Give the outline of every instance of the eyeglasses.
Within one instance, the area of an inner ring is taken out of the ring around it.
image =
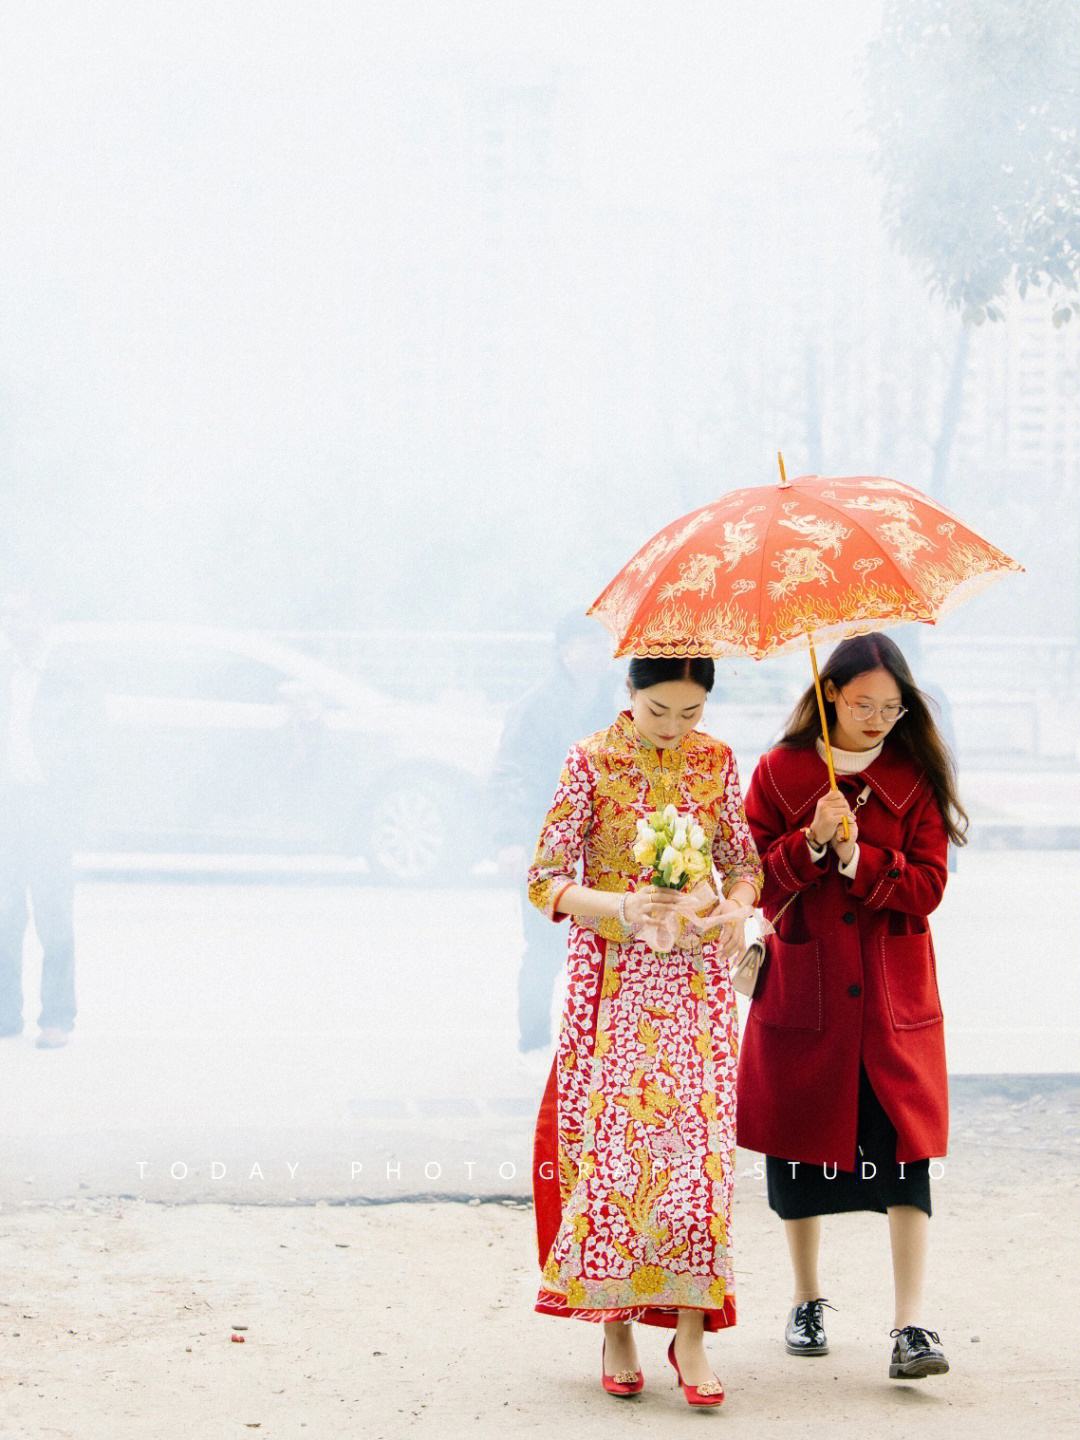
[[[860,721],[869,721],[878,713],[885,725],[892,725],[909,711],[899,702],[888,702],[883,706],[879,707],[867,702],[859,702],[855,704],[848,702],[842,691],[837,691],[854,718]]]

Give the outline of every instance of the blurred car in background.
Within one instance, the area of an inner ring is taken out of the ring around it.
[[[89,832],[79,868],[101,874],[322,870],[381,884],[506,883],[484,845],[489,781],[507,708],[547,660],[544,636],[484,635],[487,650],[463,660],[458,637],[418,635],[343,636],[335,664],[266,633],[204,626],[73,622],[53,627],[53,662],[76,667],[101,694],[103,717],[98,762],[90,779]],[[1073,848],[1080,846],[1080,754],[1044,754],[1048,737],[1059,745],[1072,733],[1068,724],[1040,724],[1041,705],[980,693],[959,682],[951,691],[960,742],[960,788],[971,815],[974,846]],[[721,662],[700,726],[733,746],[745,794],[758,755],[774,742],[807,677],[801,655],[765,664]],[[612,718],[628,701],[617,677],[612,694]],[[414,658],[429,651],[422,675]]]
[[[58,624],[52,634],[53,664],[74,666],[99,692],[104,713],[99,763],[92,778],[87,847],[107,867],[109,855],[155,856],[158,869],[168,869],[166,855],[323,854],[360,858],[359,873],[381,883],[430,884],[462,877],[472,856],[471,818],[479,814],[483,783],[496,746],[500,721],[481,693],[446,689],[427,701],[397,698],[289,645],[253,632],[194,626],[88,623]]]

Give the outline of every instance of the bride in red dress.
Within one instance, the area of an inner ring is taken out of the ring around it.
[[[744,947],[743,920],[724,913],[757,902],[764,876],[746,818],[733,754],[727,745],[695,727],[714,679],[713,660],[633,658],[628,677],[629,704],[612,725],[571,745],[528,872],[528,899],[555,923],[569,919],[566,993],[556,1049],[535,1129],[533,1187],[542,1282],[534,1309],[544,1314],[605,1324],[602,1372],[609,1393],[634,1394],[643,1384],[631,1321],[675,1329],[669,1356],[691,1404],[719,1403],[724,1394],[704,1351],[703,1333],[736,1323],[730,1230],[735,1157],[735,1090],[739,1024],[728,964]],[[633,852],[638,820],[670,804],[704,829],[725,897],[696,920],[681,893],[652,886]],[[646,921],[660,918],[671,905],[689,918],[669,953],[656,953],[634,932]]]

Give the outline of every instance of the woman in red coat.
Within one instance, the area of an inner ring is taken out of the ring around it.
[[[767,946],[742,1041],[737,1081],[737,1140],[740,1147],[764,1153],[769,1204],[785,1223],[796,1289],[784,1336],[790,1354],[819,1355],[827,1352],[817,1268],[822,1214],[862,1209],[888,1213],[895,1288],[895,1309],[890,1377],[915,1378],[949,1369],[937,1333],[924,1326],[922,1291],[930,1205],[929,1159],[947,1152],[948,1098],[943,1022],[928,916],[941,900],[947,876],[948,842],[964,844],[967,817],[956,796],[954,764],[899,648],[886,636],[871,633],[838,644],[821,673],[838,789],[830,790],[814,687],[800,698],[780,742],[760,759],[746,795],[746,813],[766,872],[761,904],[770,920],[789,901]]]

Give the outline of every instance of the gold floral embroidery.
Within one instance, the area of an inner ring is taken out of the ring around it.
[[[548,819],[553,822],[559,822],[569,818],[574,811],[571,803],[568,799],[553,805],[549,813]],[[566,782],[570,776],[568,770],[564,767],[560,778],[562,783]]]
[[[601,997],[606,998],[616,995],[619,990],[621,982],[618,970],[609,965],[605,967],[602,984]]]
[[[595,888],[605,892],[620,893],[628,890],[627,880],[630,875],[636,876],[639,872],[635,861],[633,866],[608,872],[602,871],[598,873],[596,877]],[[620,926],[620,938],[624,938]]]
[[[698,807],[715,812],[718,808],[724,794],[724,786],[721,779],[713,772],[701,774],[692,772],[685,777],[685,787],[694,803]]]
[[[657,1081],[651,1078],[645,1079],[645,1070],[639,1067],[631,1075],[627,1092],[614,1097],[614,1103],[624,1107],[630,1117],[642,1123],[654,1126],[666,1124],[672,1115],[681,1108],[678,1099],[663,1089]]]
[[[705,830],[715,863],[722,873],[721,888],[725,894],[738,879],[750,879],[759,895],[763,876],[746,820],[730,747],[701,731],[690,731],[678,745],[662,752],[642,738],[629,711],[621,711],[612,725],[572,747],[562,768],[557,791],[543,825],[528,878],[529,899],[549,916],[557,891],[578,881],[577,866],[582,865],[581,885],[615,894],[642,884],[643,871],[632,856],[637,820],[669,803],[691,813]],[[577,923],[618,944],[628,943],[628,934],[616,917],[578,917]],[[718,927],[699,936],[687,931],[678,943],[695,950],[720,938]]]
[[[644,1296],[654,1295],[662,1290],[666,1283],[666,1271],[660,1266],[642,1266],[637,1268],[631,1277],[631,1285],[634,1292],[639,1295]]]
[[[637,1034],[638,1038],[649,1056],[655,1056],[660,1032],[656,1025],[651,1023],[643,1014],[639,1019]]]
[[[565,1203],[577,1183],[578,1175],[578,1168],[562,1147],[559,1148],[560,1192],[561,1202]]]
[[[617,767],[608,766],[604,775],[602,787],[603,793],[617,806],[632,808],[639,804],[642,790],[642,777],[631,772],[623,772]]]
[[[591,841],[590,862],[600,873],[609,872],[612,878],[617,877],[620,883],[615,888],[626,889],[625,877],[639,875],[640,867],[633,854],[633,848],[636,837],[636,816],[629,811],[612,805],[606,807],[601,823],[597,825]]]

